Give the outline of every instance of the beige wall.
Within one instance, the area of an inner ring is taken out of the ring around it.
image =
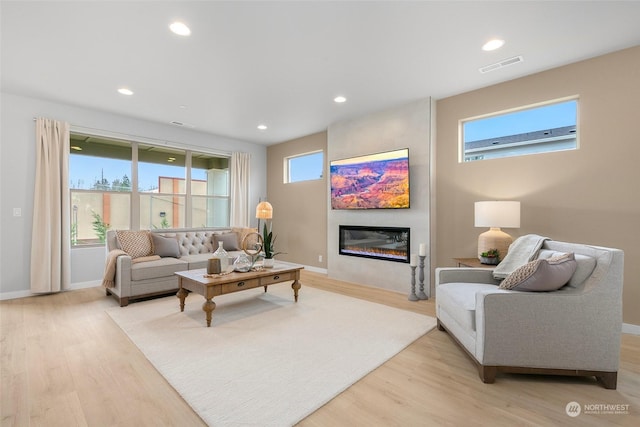
[[[323,269],[326,268],[327,252],[327,183],[326,174],[327,132],[322,132],[267,147],[267,198],[274,208],[274,217],[272,222],[273,232],[277,237],[275,250],[287,252],[287,254],[277,255],[278,259],[299,263],[304,265]],[[283,179],[284,167],[284,158],[318,150],[322,150],[324,154],[324,167],[325,175],[323,179],[285,184]],[[318,260],[322,255],[322,262]]]
[[[473,227],[473,203],[480,200],[513,199],[522,201],[522,228],[506,230],[514,237],[530,233],[541,234],[554,239],[620,248],[625,251],[623,319],[625,323],[640,325],[640,182],[640,167],[638,163],[640,104],[640,46],[437,101],[436,172],[437,228],[435,239],[437,258],[434,265],[452,266],[452,257],[472,257],[475,253],[478,234],[484,231]],[[458,164],[458,120],[470,117],[571,95],[579,95],[579,150]]]

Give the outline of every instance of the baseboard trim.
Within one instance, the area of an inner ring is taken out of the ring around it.
[[[622,328],[622,333],[625,333],[635,335],[640,335],[640,325],[638,325],[623,323]]]
[[[5,300],[9,300],[22,298],[41,295],[45,295],[47,293],[33,293],[29,290],[20,290],[22,291],[6,292],[0,292],[0,301]],[[68,289],[63,290],[65,291],[69,291],[101,286],[101,280],[93,280],[95,281],[80,282],[71,284]]]
[[[306,270],[317,273],[323,274],[327,274],[327,269],[310,266],[305,265],[304,268]]]

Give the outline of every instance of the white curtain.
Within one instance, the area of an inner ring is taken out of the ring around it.
[[[230,202],[230,226],[243,227],[248,227],[250,222],[249,215],[249,190],[250,168],[250,154],[241,152],[233,152],[231,158],[231,163],[230,174],[231,182],[230,189],[231,193]]]
[[[62,291],[70,285],[70,213],[68,165],[70,144],[69,123],[39,118],[36,121],[36,168],[31,247],[31,292],[36,293],[46,293]]]

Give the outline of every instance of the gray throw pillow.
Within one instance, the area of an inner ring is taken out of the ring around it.
[[[153,246],[153,253],[162,257],[171,257],[178,258],[180,255],[179,247],[177,239],[174,237],[168,237],[156,234],[157,233],[150,233],[152,238]]]
[[[214,234],[213,238],[214,242],[214,250],[218,249],[219,242],[223,242],[223,248],[227,251],[236,251],[240,250],[237,233],[233,232],[218,234]]]
[[[567,283],[577,268],[577,264],[573,253],[568,253],[557,257],[545,259],[538,259],[518,268],[514,271],[502,281],[499,287],[501,289],[508,289],[520,291],[554,291],[559,289]]]

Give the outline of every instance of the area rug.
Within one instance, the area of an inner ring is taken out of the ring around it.
[[[300,421],[396,354],[435,326],[435,318],[329,292],[303,286],[296,304],[289,284],[284,283],[269,287],[266,293],[260,288],[217,297],[211,328],[207,328],[202,305],[204,298],[195,294],[187,296],[184,313],[179,311],[179,299],[171,297],[131,304],[126,307],[109,309],[108,313],[167,380],[206,423],[212,426],[290,426]]]

